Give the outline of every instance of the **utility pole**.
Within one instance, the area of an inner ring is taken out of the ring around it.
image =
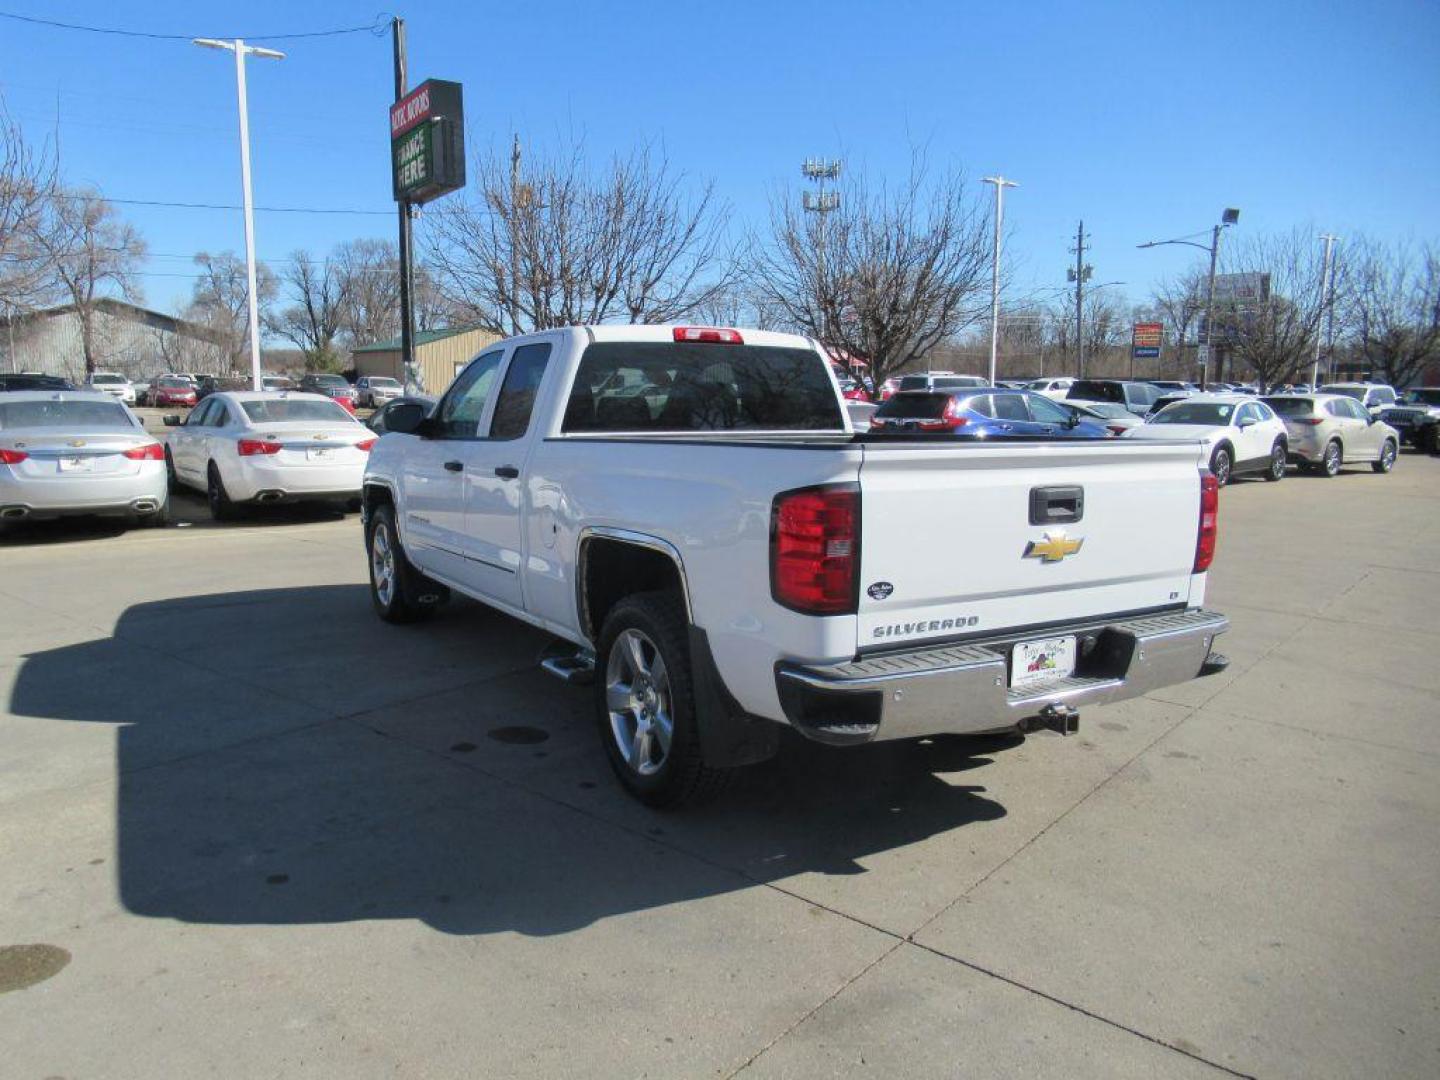
[[[999,308],[1000,267],[1003,217],[1003,192],[1006,187],[1018,187],[1018,183],[1007,179],[1000,175],[982,178],[982,182],[993,184],[995,189],[995,207],[992,278],[991,333],[989,363],[989,382],[993,387],[997,375]]]
[[[1326,260],[1329,268],[1326,307],[1326,344],[1327,378],[1333,382],[1335,378],[1333,349],[1334,327],[1334,293],[1335,285],[1334,260],[1332,254],[1333,244],[1339,241],[1339,237],[1327,235],[1322,238],[1326,241]]]
[[[817,192],[805,192],[801,198],[804,211],[816,213],[818,217],[816,295],[820,317],[820,339],[828,354],[829,336],[829,317],[826,281],[826,216],[840,206],[839,192],[826,191],[826,181],[838,179],[842,168],[842,161],[808,157],[802,165],[802,176],[817,184]]]
[[[413,270],[411,202],[403,198],[398,201],[398,250],[400,281],[400,301],[401,381],[409,392],[412,384],[418,382],[415,362],[413,332]],[[395,17],[392,22],[394,65],[394,100],[399,101],[408,91],[405,27],[403,18]]]
[[[520,211],[520,133],[516,132],[510,147],[510,213],[506,215],[510,223],[510,333],[520,334],[520,255],[518,250],[520,233],[516,216]],[[524,205],[529,205],[528,199]]]
[[[1321,298],[1321,313],[1328,316],[1327,342],[1326,346],[1327,376],[1333,365],[1333,356],[1330,350],[1329,336],[1333,329],[1333,296],[1332,261],[1333,245],[1340,238],[1330,234],[1321,234],[1320,239],[1324,241],[1324,251],[1322,269]],[[1319,376],[1319,366],[1321,350],[1321,330],[1317,319],[1316,334],[1312,362],[1312,372],[1311,385],[1312,392],[1320,385]]]
[[[1078,226],[1074,251],[1076,258],[1075,266],[1067,271],[1067,276],[1075,285],[1075,317],[1077,352],[1078,359],[1077,374],[1078,378],[1084,378],[1086,373],[1085,344],[1083,333],[1083,284],[1093,275],[1093,267],[1084,263],[1084,253],[1088,250],[1082,219]]]

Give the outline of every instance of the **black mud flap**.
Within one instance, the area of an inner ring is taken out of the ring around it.
[[[692,625],[688,628],[694,697],[702,751],[706,764],[716,767],[733,767],[758,763],[773,757],[778,750],[782,724],[747,714],[730,694],[715,664],[707,636],[703,630]]]

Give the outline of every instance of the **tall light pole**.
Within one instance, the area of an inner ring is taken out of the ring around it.
[[[235,58],[239,122],[239,134],[248,291],[248,317],[253,389],[258,392],[263,388],[260,349],[256,266],[254,237],[253,204],[250,163],[245,57],[249,55],[279,60],[285,58],[285,54],[279,51],[247,45],[239,38],[230,41],[196,38],[192,43],[204,47],[231,51]]]
[[[1018,187],[1018,183],[999,176],[985,177],[982,182],[993,184],[995,188],[995,215],[992,278],[992,296],[991,333],[989,367],[989,383],[994,386],[997,373],[998,336],[999,320],[999,291],[1001,244],[1003,220],[1003,190],[1008,187]]]
[[[1327,364],[1327,378],[1333,378],[1333,306],[1334,296],[1333,246],[1341,238],[1331,234],[1321,234],[1320,239],[1324,241],[1324,257],[1321,288],[1322,310],[1327,322],[1325,351]],[[1319,387],[1318,373],[1320,353],[1321,328],[1317,319],[1315,348],[1311,384],[1312,392]]]
[[[1208,375],[1210,346],[1213,335],[1213,312],[1215,284],[1221,233],[1223,228],[1237,224],[1240,211],[1235,208],[1225,208],[1219,223],[1213,226],[1211,244],[1205,245],[1183,238],[1148,242],[1137,245],[1138,249],[1167,245],[1182,245],[1195,247],[1208,252],[1210,257],[1207,284],[1205,330],[1205,342],[1196,344],[1200,351],[1201,379],[1201,390],[1205,389]]]
[[[826,216],[840,206],[840,196],[838,192],[826,190],[826,180],[838,180],[842,169],[842,161],[808,157],[802,165],[802,176],[818,185],[817,192],[804,192],[802,196],[803,211],[817,213],[818,222],[817,245],[817,275],[816,288],[820,319],[820,333],[821,343],[829,357],[829,332],[826,277]],[[848,355],[844,365],[849,368]],[[836,298],[831,295],[828,299],[832,301]]]

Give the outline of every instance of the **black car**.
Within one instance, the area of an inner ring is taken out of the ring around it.
[[[1380,411],[1379,418],[1399,432],[1402,445],[1409,445],[1434,453],[1440,453],[1440,388],[1424,387],[1406,390],[1398,403]]]
[[[212,376],[203,377],[197,390],[197,401],[202,400],[211,394],[219,392],[241,392],[251,389],[251,381],[239,378]]]
[[[26,373],[22,374],[0,374],[0,391],[18,391],[49,390],[64,391],[77,390],[76,386],[64,378],[48,375]]]

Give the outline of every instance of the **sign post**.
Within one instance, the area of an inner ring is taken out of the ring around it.
[[[399,221],[401,377],[407,391],[425,391],[414,357],[412,208],[464,186],[465,172],[462,89],[459,83],[429,80],[412,91],[408,91],[404,20],[393,18],[395,101],[389,110],[393,196],[397,203]]]

